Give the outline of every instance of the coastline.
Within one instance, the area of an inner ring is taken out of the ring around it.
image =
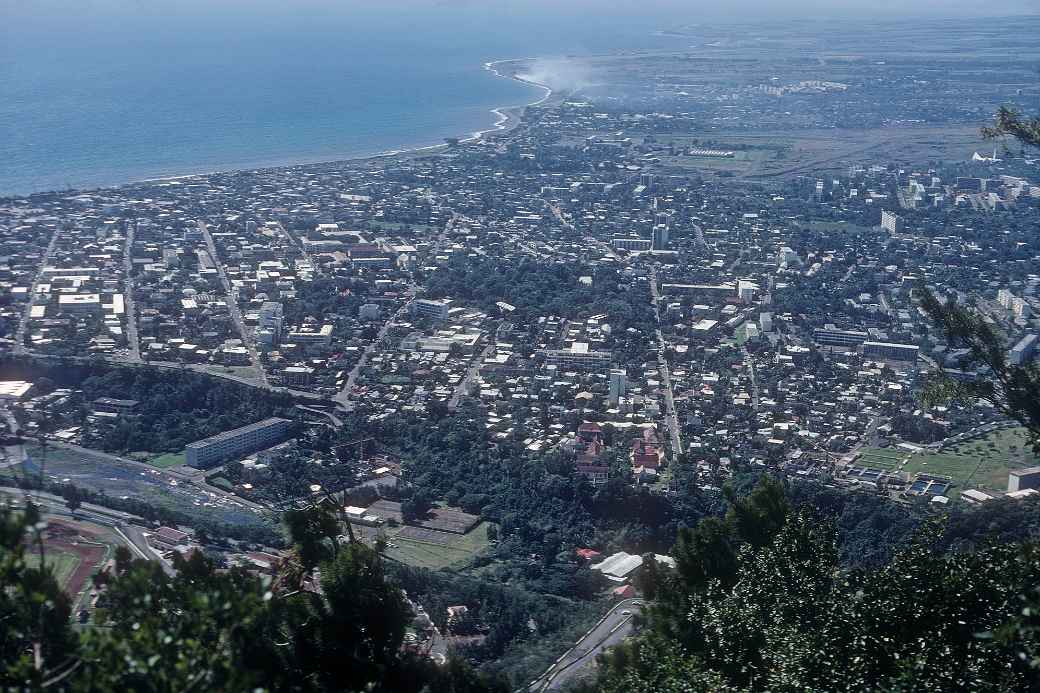
[[[343,157],[321,158],[310,160],[211,170],[134,179],[108,185],[62,189],[43,190],[22,194],[0,194],[0,200],[29,198],[36,195],[71,194],[81,194],[103,190],[112,190],[139,184],[152,183],[176,182],[205,176],[245,171],[256,171],[358,161],[370,161],[386,158],[401,157],[432,152],[450,146],[445,142],[436,144],[387,150],[369,154],[361,154]],[[459,137],[459,143],[475,143],[489,136],[508,132],[518,125],[524,109],[542,104],[549,100],[554,93],[551,87],[498,69],[499,66],[511,63],[523,63],[537,58],[513,58],[490,61],[483,64],[483,69],[498,77],[511,80],[542,89],[545,93],[535,101],[507,106],[498,106],[488,110],[497,118],[491,126]]]

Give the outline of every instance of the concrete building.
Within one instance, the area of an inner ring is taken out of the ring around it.
[[[91,314],[100,313],[102,310],[100,295],[96,293],[89,294],[67,294],[59,296],[58,303],[60,312],[68,314]]]
[[[277,444],[285,440],[293,429],[293,421],[286,419],[273,417],[249,425],[221,433],[190,444],[186,448],[186,460],[189,465],[200,468],[206,468]]]
[[[549,350],[544,352],[546,365],[554,365],[560,367],[576,368],[580,370],[601,370],[609,367],[612,357],[611,352],[589,350],[589,343],[575,342],[570,349],[560,350]]]
[[[610,371],[609,384],[609,392],[608,399],[611,406],[616,406],[620,398],[624,396],[627,388],[627,374],[625,370],[621,369],[613,369]]]
[[[669,227],[665,224],[658,224],[654,226],[652,234],[652,246],[654,250],[666,250],[670,239]]]
[[[918,359],[919,347],[915,345],[898,344],[890,343],[868,341],[863,343],[863,356],[866,358],[875,358],[883,360],[914,362]]]
[[[773,317],[772,313],[764,312],[759,315],[759,327],[764,334],[772,331],[773,323]]]
[[[1009,493],[1022,491],[1029,489],[1040,489],[1040,466],[1009,471],[1008,490]]]
[[[451,304],[451,299],[415,299],[411,305],[411,310],[413,314],[438,320],[446,320]]]
[[[894,235],[902,233],[905,227],[903,218],[897,214],[887,210],[881,212],[881,225],[883,229]]]
[[[632,251],[647,251],[653,249],[653,240],[636,237],[614,237],[611,242],[612,247],[616,250],[621,249]]]
[[[1034,356],[1038,340],[1038,335],[1034,334],[1028,334],[1021,339],[1011,350],[1009,354],[1009,361],[1014,365],[1021,366],[1029,362]]]
[[[259,314],[256,333],[259,343],[267,345],[276,345],[281,341],[283,325],[283,307],[281,303],[269,301],[262,304]]]
[[[818,328],[814,330],[813,337],[816,342],[820,344],[832,346],[858,346],[866,342],[869,335],[865,332],[848,330],[840,330],[831,324],[827,324],[822,328]]]

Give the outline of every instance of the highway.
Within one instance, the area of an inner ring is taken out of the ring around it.
[[[614,606],[587,634],[565,653],[538,678],[519,690],[531,693],[552,690],[559,690],[575,679],[590,672],[596,665],[596,657],[605,650],[620,643],[632,634],[634,629],[633,618],[643,609],[643,599],[626,599]]]

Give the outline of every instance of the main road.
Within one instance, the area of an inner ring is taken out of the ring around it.
[[[225,292],[229,313],[241,337],[243,344],[249,353],[251,364],[256,371],[258,378],[263,385],[268,385],[267,377],[250,331],[245,324],[230,282],[225,271],[224,264],[218,255],[214,240],[205,221],[200,220],[198,226],[204,238],[208,250]]]
[[[617,604],[580,640],[554,663],[542,675],[519,691],[530,693],[561,689],[573,680],[589,673],[596,665],[596,657],[606,649],[619,644],[632,634],[634,630],[633,618],[643,609],[643,599],[626,599]]]
[[[134,241],[135,227],[133,223],[127,223],[126,238],[124,253],[124,314],[126,319],[127,339],[130,360],[137,362],[141,360],[138,332],[137,328],[134,298],[134,280],[132,274],[133,269],[132,256],[132,249]]]
[[[661,331],[658,327],[655,332],[658,348],[657,358],[660,377],[662,382],[665,401],[665,422],[669,431],[673,459],[682,453],[680,431],[674,401],[674,395],[669,368],[665,353],[667,344]],[[660,306],[660,297],[656,266],[652,266],[650,274],[650,285],[655,316],[658,325],[661,325]]]
[[[34,279],[28,291],[27,304],[18,324],[12,349],[15,354],[24,354],[28,352],[25,346],[25,337],[31,318],[32,309],[35,303],[36,294],[43,275],[44,269],[53,253],[54,248],[61,233],[60,224],[54,232],[45,251]]]

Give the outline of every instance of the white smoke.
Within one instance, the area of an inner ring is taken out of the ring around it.
[[[575,60],[551,58],[540,58],[533,61],[516,72],[515,76],[519,79],[543,85],[555,91],[568,91],[573,92],[592,86],[593,84],[588,66]]]

